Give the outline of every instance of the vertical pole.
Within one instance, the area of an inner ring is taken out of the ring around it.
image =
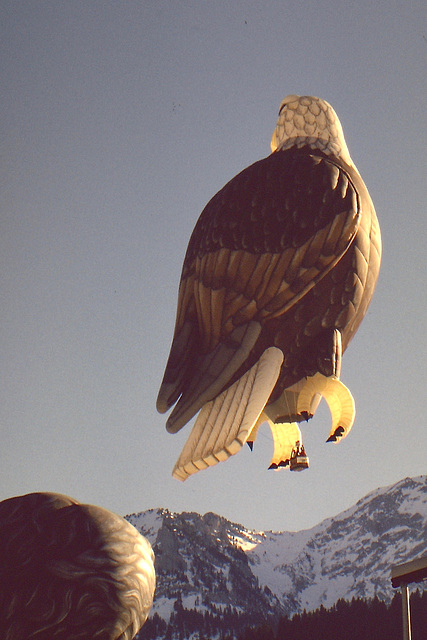
[[[402,608],[403,630],[403,640],[411,640],[411,633],[410,610],[410,606],[408,584],[401,584],[402,604]]]

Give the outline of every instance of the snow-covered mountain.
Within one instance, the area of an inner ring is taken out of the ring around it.
[[[390,566],[427,554],[427,475],[403,480],[394,485],[378,489],[360,500],[351,508],[332,518],[327,519],[311,529],[297,532],[264,532],[249,530],[212,513],[202,516],[196,513],[173,513],[165,509],[151,510],[125,517],[150,540],[156,555],[157,589],[153,611],[167,621],[171,613],[181,607],[187,610],[244,613],[248,624],[253,624],[284,613],[290,615],[300,611],[332,606],[339,598],[350,599],[354,597],[371,598],[375,596],[389,603],[394,594],[390,579]]]

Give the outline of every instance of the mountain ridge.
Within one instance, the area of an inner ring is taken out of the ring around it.
[[[177,606],[196,611],[233,611],[247,614],[249,624],[315,609],[321,606],[330,607],[339,599],[366,598],[377,597],[389,604],[394,594],[390,580],[390,566],[427,554],[427,475],[404,479],[392,485],[378,488],[360,499],[355,505],[309,529],[293,532],[252,530],[212,513],[201,515],[194,512],[175,513],[165,509],[152,509],[125,517],[152,543],[156,557],[157,587],[153,611],[167,622]]]

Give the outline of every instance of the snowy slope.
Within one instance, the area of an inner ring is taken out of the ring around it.
[[[353,507],[333,518],[327,519],[312,529],[294,534],[266,534],[257,546],[247,552],[252,569],[262,585],[267,584],[288,610],[314,609],[323,604],[326,608],[335,603],[338,598],[369,597],[377,596],[388,603],[393,595],[390,585],[390,568],[392,564],[408,561],[417,556],[427,554],[427,476],[404,480],[393,486],[379,489],[363,498]]]
[[[389,603],[393,595],[390,579],[390,566],[427,554],[427,476],[407,478],[394,485],[378,489],[364,497],[351,508],[332,518],[327,519],[311,529],[298,532],[264,532],[252,531],[213,514],[173,513],[164,508],[127,516],[128,520],[150,539],[156,555],[157,586],[154,610],[167,621],[178,597],[186,609],[206,610],[229,609],[247,613],[254,622],[284,613],[290,614],[323,606],[330,607],[340,598],[350,599],[356,597],[370,598],[376,596]]]

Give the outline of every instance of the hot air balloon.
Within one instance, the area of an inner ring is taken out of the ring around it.
[[[381,261],[381,238],[375,210],[368,191],[349,153],[338,116],[327,102],[316,97],[291,95],[283,99],[271,144],[272,154],[243,170],[219,191],[204,208],[190,239],[181,275],[175,332],[156,407],[163,413],[175,405],[167,421],[167,430],[175,434],[199,411],[195,424],[172,473],[181,480],[238,452],[245,442],[253,442],[261,422],[269,422],[277,451],[286,431],[293,441],[279,457],[287,456],[295,446],[303,446],[298,424],[312,417],[322,397],[327,401],[333,418],[328,441],[338,442],[349,433],[355,418],[355,404],[350,392],[340,379],[342,355],[362,322],[372,297]]]
[[[0,637],[9,640],[78,640],[129,640],[134,637],[145,621],[151,608],[155,586],[154,558],[150,543],[125,519],[101,507],[80,503],[69,497],[54,493],[33,493],[0,501]]]

